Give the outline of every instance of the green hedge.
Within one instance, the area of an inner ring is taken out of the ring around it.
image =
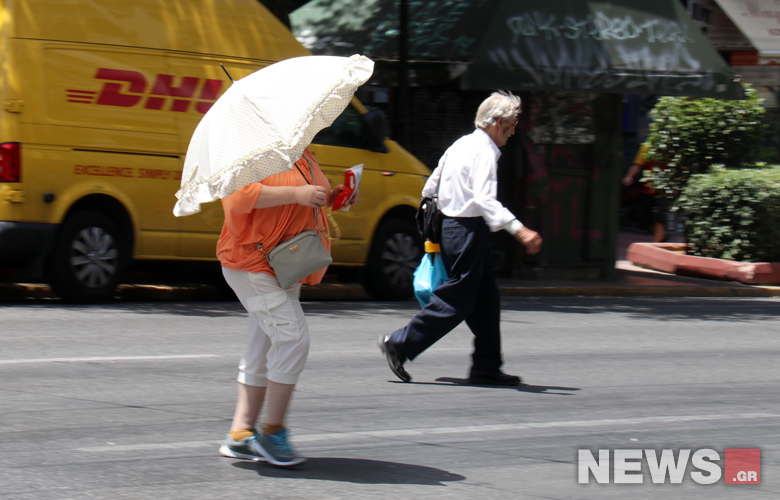
[[[694,255],[750,262],[780,262],[780,166],[734,170],[721,167],[712,167],[711,173],[693,175],[676,204],[686,217],[686,234],[690,248],[689,252]]]
[[[655,188],[673,198],[685,187],[691,175],[707,173],[711,165],[722,164],[729,168],[739,168],[753,165],[758,159],[759,146],[765,126],[765,110],[757,91],[748,84],[744,84],[746,98],[742,100],[663,96],[652,110],[653,121],[650,126],[648,159],[666,163],[666,168],[657,167],[651,172],[645,172],[645,179],[650,180]]]

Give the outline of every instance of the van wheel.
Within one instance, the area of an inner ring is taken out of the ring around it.
[[[422,243],[414,222],[410,220],[395,218],[381,224],[373,239],[366,272],[366,280],[364,285],[373,298],[380,300],[400,300],[410,298],[413,293],[412,281],[414,272],[421,260],[423,251]]]
[[[128,259],[127,251],[121,243],[120,233],[115,223],[109,218],[97,212],[87,211],[74,214],[65,221],[58,237],[50,261],[49,280],[54,291],[62,299],[70,302],[87,303],[104,301],[112,298],[114,291],[119,283]]]

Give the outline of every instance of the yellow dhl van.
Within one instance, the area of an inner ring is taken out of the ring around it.
[[[0,112],[0,266],[20,270],[15,281],[45,279],[62,298],[74,301],[94,301],[111,297],[129,263],[144,261],[215,261],[215,246],[223,220],[220,202],[210,203],[198,215],[176,218],[172,211],[190,138],[199,120],[231,83],[220,66],[221,62],[235,80],[279,60],[309,54],[274,16],[256,0],[103,0],[68,2],[57,0],[0,1],[0,90],[3,108]],[[356,99],[333,125],[315,138],[312,149],[333,185],[343,182],[345,168],[364,163],[359,202],[348,211],[334,214],[344,236],[333,247],[334,266],[364,267],[365,286],[377,298],[401,298],[411,292],[411,275],[421,256],[421,245],[412,219],[429,169],[384,134],[381,117],[368,112]]]

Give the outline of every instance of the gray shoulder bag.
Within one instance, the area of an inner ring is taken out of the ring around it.
[[[319,234],[320,224],[317,209],[313,209],[315,220],[315,230],[305,230],[289,239],[280,243],[270,251],[266,251],[258,241],[256,245],[266,258],[282,288],[288,288],[308,276],[332,264],[332,257],[322,244]],[[312,180],[315,179],[310,159],[304,154],[308,163]],[[299,171],[308,184],[312,184],[306,177],[303,172]]]

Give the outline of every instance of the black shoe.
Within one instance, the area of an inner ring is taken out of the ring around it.
[[[476,385],[487,385],[510,386],[516,386],[521,384],[522,380],[519,376],[509,375],[499,371],[497,372],[472,372],[469,377],[469,384]]]
[[[406,360],[405,356],[398,352],[390,342],[390,335],[381,335],[378,341],[379,348],[386,356],[390,369],[398,378],[407,383],[411,381],[411,377],[402,366]]]

